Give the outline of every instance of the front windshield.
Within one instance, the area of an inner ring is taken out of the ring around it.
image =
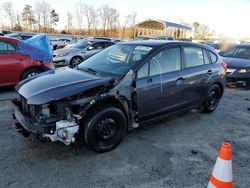
[[[132,66],[140,61],[146,55],[152,50],[152,47],[135,45],[118,44],[113,46],[112,46],[91,57],[82,63],[77,67],[80,69],[85,69],[87,68],[92,69],[98,72],[108,73],[118,75],[124,75]]]
[[[235,47],[233,48],[232,48],[223,54],[224,57],[232,57],[239,58],[250,59],[250,48],[239,47]]]
[[[91,43],[92,42],[88,41],[82,40],[84,41],[80,41],[76,43],[71,46],[73,48],[83,49],[88,47]]]

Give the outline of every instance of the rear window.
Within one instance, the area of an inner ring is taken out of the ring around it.
[[[216,63],[218,58],[217,59],[217,54],[216,56],[213,52],[209,51],[209,53],[212,63]]]
[[[197,47],[184,47],[184,51],[185,57],[186,68],[192,67],[199,66],[204,64],[203,53],[201,48]]]
[[[7,54],[16,53],[17,51],[17,47],[13,45],[6,42],[0,41],[0,54]]]
[[[207,51],[205,50],[203,50],[204,60],[205,65],[206,64],[210,64],[210,62]]]

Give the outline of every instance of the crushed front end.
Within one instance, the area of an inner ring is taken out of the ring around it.
[[[47,103],[49,104],[37,105],[32,105],[28,104],[26,99],[20,95],[12,100],[13,113],[13,117],[16,121],[16,128],[20,130],[18,131],[25,136],[29,136],[30,133],[34,134],[40,137],[49,138],[53,141],[60,141],[67,145],[75,142],[75,136],[78,132],[79,126],[75,117],[74,117],[68,102],[63,100]]]

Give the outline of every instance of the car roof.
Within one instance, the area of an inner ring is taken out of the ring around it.
[[[15,38],[4,36],[0,36],[0,41],[6,41],[16,43],[18,43],[19,40]]]
[[[113,43],[115,42],[103,39],[88,39],[85,41],[94,42],[104,42]],[[83,38],[82,40],[84,40]]]
[[[205,48],[213,51],[213,48],[209,46],[201,44],[191,42],[181,41],[173,41],[157,40],[146,40],[142,41],[138,40],[139,41],[130,41],[119,43],[117,44],[122,44],[127,45],[125,44],[139,45],[155,47],[167,46],[180,45],[191,45],[193,46]]]
[[[240,44],[235,46],[236,47],[241,47],[246,48],[250,48],[250,44]]]
[[[29,33],[12,33],[10,34],[5,35],[8,36],[33,36],[37,34]]]

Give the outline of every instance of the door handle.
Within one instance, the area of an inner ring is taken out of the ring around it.
[[[185,80],[183,77],[181,77],[177,79],[176,82],[177,85],[183,84]]]
[[[17,58],[17,60],[22,61],[25,59],[23,58]]]
[[[148,83],[152,82],[152,78],[149,78],[147,79]]]
[[[214,72],[212,70],[208,70],[207,73],[209,75],[210,75]]]

